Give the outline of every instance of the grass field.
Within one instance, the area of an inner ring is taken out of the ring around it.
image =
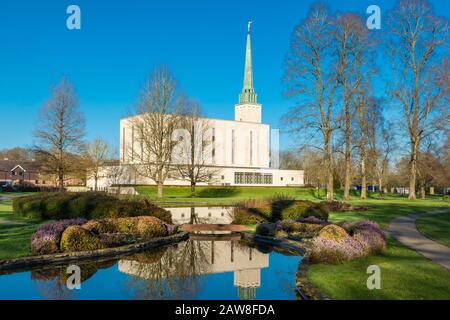
[[[298,199],[318,200],[317,194],[315,190],[307,188],[275,187],[196,187],[197,197],[191,198],[190,187],[184,186],[166,186],[164,189],[164,197],[161,202],[169,205],[173,203],[177,204],[182,203],[193,204],[231,205],[243,200],[250,199],[260,199],[272,197],[278,195],[288,196]],[[138,193],[151,199],[156,201],[157,190],[155,186],[138,186],[136,189]],[[322,190],[320,196],[326,195]]]
[[[370,257],[339,265],[328,265],[324,264],[312,265],[308,271],[308,278],[323,292],[333,299],[408,299],[412,300],[425,299],[450,299],[450,272],[444,268],[426,259],[395,241],[389,240],[388,249],[384,255]],[[379,265],[381,272],[381,289],[369,290],[366,285],[368,276],[367,267],[371,265]]]
[[[309,270],[308,275],[311,281],[332,299],[450,299],[450,272],[395,241],[389,240],[388,249],[385,254],[339,265],[313,265]],[[191,199],[189,187],[165,187],[165,199],[158,205],[166,206],[211,205],[230,205],[245,199],[254,199],[269,198],[278,195],[289,196],[293,198],[317,201],[323,200],[312,189],[300,188],[254,188],[246,187],[232,188],[198,187],[198,197]],[[385,229],[394,218],[416,212],[432,211],[444,207],[450,208],[450,204],[437,196],[422,200],[410,201],[400,195],[386,195],[384,199],[379,199],[377,194],[369,194],[370,198],[363,201],[359,200],[357,194],[353,192],[350,204],[367,206],[367,211],[336,213],[330,213],[330,222],[346,220],[354,221],[368,219],[378,223]],[[0,259],[19,257],[30,254],[30,238],[40,222],[21,219],[12,215],[11,200],[0,202]],[[449,214],[444,216],[439,215],[420,222],[421,230],[432,238],[448,241],[449,231]],[[368,290],[366,286],[367,274],[367,267],[374,264],[381,266],[382,290]],[[156,187],[137,187],[140,194],[153,200],[156,196]],[[337,193],[337,198],[341,199],[341,193]]]
[[[419,231],[420,231],[427,237],[440,243],[450,247],[450,213],[446,212],[441,214],[425,217],[416,220],[416,225]]]
[[[31,243],[31,236],[42,222],[41,221],[25,219],[12,214],[12,200],[5,200],[0,202],[0,260],[20,257],[30,255]]]

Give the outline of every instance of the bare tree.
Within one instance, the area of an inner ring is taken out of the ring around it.
[[[337,112],[334,108],[334,97],[338,82],[335,64],[333,60],[334,53],[332,49],[333,41],[333,20],[327,8],[317,3],[310,10],[307,17],[294,29],[289,50],[286,61],[286,75],[287,95],[301,99],[296,107],[291,110],[285,117],[285,121],[291,128],[295,132],[305,131],[308,136],[307,141],[313,141],[318,131],[322,137],[319,145],[314,146],[323,151],[324,163],[327,174],[327,199],[332,200],[334,195],[333,188],[332,153],[331,148],[333,133],[340,126],[334,116]]]
[[[350,25],[353,31],[352,36],[352,44],[351,53],[353,57],[352,62],[354,70],[354,90],[353,102],[357,115],[359,127],[359,140],[357,144],[359,148],[359,163],[361,179],[361,199],[366,199],[367,195],[367,169],[366,132],[367,108],[371,108],[371,102],[375,100],[370,96],[371,78],[374,72],[374,64],[372,48],[374,44],[374,39],[369,37],[369,32],[360,16],[352,15],[348,17],[351,21]],[[346,152],[346,162],[349,155]],[[346,142],[346,149],[350,146]]]
[[[173,163],[175,170],[175,176],[181,180],[185,180],[190,182],[192,198],[196,196],[196,185],[201,182],[213,182],[220,171],[216,168],[212,167],[212,153],[216,151],[212,147],[212,143],[215,138],[208,120],[200,117],[201,113],[199,104],[195,101],[189,100],[185,98],[184,108],[182,116],[180,119],[180,129],[179,143],[175,148],[173,154],[174,158]]]
[[[97,137],[95,140],[88,144],[86,152],[87,168],[87,175],[89,179],[91,176],[94,180],[94,191],[97,191],[97,185],[99,177],[101,167],[104,166],[109,159],[110,155],[110,148],[106,141],[101,138]]]
[[[334,30],[334,35],[336,43],[337,67],[339,83],[342,89],[342,94],[344,121],[345,148],[344,155],[344,201],[349,199],[351,163],[351,102],[357,86],[354,78],[355,67],[354,63],[355,57],[355,47],[357,39],[357,32],[363,28],[361,19],[357,16],[352,14],[343,14],[338,16]],[[357,76],[355,80],[360,80]]]
[[[183,101],[178,93],[175,80],[166,67],[159,67],[154,70],[147,82],[136,110],[138,116],[131,118],[130,123],[137,137],[133,137],[140,146],[140,158],[137,166],[134,161],[137,156],[133,146],[129,148],[131,163],[140,174],[153,180],[157,186],[157,198],[163,198],[163,184],[169,175],[172,168],[172,152],[178,141],[173,139],[173,132],[180,127],[180,114],[183,108],[182,103]]]
[[[64,177],[70,172],[73,165],[73,155],[78,155],[82,153],[84,148],[83,138],[84,136],[84,119],[83,115],[78,108],[78,102],[72,84],[63,77],[57,86],[52,89],[52,96],[43,106],[40,111],[39,120],[39,125],[34,134],[37,141],[35,148],[36,154],[45,165],[42,169],[44,173],[56,174],[58,179],[58,187],[61,192],[64,188]]]
[[[389,33],[388,42],[393,71],[393,79],[390,84],[390,93],[402,107],[406,128],[409,135],[410,149],[409,199],[416,200],[417,157],[421,141],[430,128],[434,115],[438,114],[442,101],[448,100],[448,87],[438,85],[440,68],[439,53],[449,36],[448,19],[438,17],[426,0],[400,0],[388,16]],[[445,107],[440,109],[444,111]]]
[[[387,179],[389,172],[389,165],[393,152],[396,148],[394,133],[394,126],[392,123],[384,121],[383,114],[382,104],[379,99],[371,98],[366,101],[367,110],[365,124],[366,122],[367,150],[367,158],[371,160],[367,164],[368,174],[373,180],[372,184],[373,186],[377,185],[381,194],[383,194],[383,190],[387,183]]]
[[[121,194],[121,187],[124,182],[125,181],[129,181],[130,179],[130,173],[129,166],[122,165],[120,164],[116,164],[118,165],[114,165],[102,168],[106,174],[108,183],[111,186],[116,188],[112,190],[115,190],[117,194]]]

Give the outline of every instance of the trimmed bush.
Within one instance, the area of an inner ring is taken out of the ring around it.
[[[70,252],[89,251],[102,249],[107,247],[101,242],[100,238],[89,231],[85,229],[80,226],[70,226],[65,229],[61,237],[60,248],[62,252]]]
[[[136,240],[140,239],[144,240],[156,237],[160,237],[167,236],[169,233],[168,229],[175,229],[172,226],[165,223],[156,217],[146,216],[142,216],[140,217],[119,218],[113,219],[107,219],[93,220],[88,222],[82,226],[85,229],[96,235],[109,234],[126,234],[133,235]]]
[[[256,226],[256,234],[264,236],[275,236],[275,235],[277,231],[277,224],[273,223],[261,223]]]
[[[233,224],[239,224],[243,225],[252,224],[256,224],[264,222],[269,220],[269,218],[254,211],[242,208],[235,208],[233,211]]]
[[[112,219],[101,219],[97,220],[91,220],[82,225],[82,227],[91,232],[98,235],[103,234],[112,233],[116,233],[118,232],[115,224]]]
[[[321,203],[328,211],[337,212],[343,212],[352,211],[352,206],[349,204],[342,201],[322,201]]]
[[[319,237],[320,237],[331,240],[336,242],[339,241],[344,240],[350,237],[350,235],[343,228],[336,225],[328,225],[321,229],[319,233]]]
[[[345,262],[375,254],[381,254],[386,248],[386,242],[384,233],[377,224],[369,221],[361,221],[354,223],[347,223],[341,224],[353,235],[351,236],[341,227],[334,225],[330,225],[323,228],[314,240],[311,252],[310,259],[313,263],[331,263],[333,264]]]
[[[294,220],[290,220],[288,221],[283,221],[281,225],[282,229],[287,232],[290,233],[297,232],[301,233],[314,234],[318,234],[319,232],[323,227],[323,225],[319,224],[306,223],[293,221]]]
[[[33,254],[39,254],[39,255],[56,253],[60,251],[59,245],[63,231],[68,227],[74,225],[82,225],[87,221],[84,219],[75,219],[73,220],[63,220],[55,222],[48,223],[40,226],[37,231],[33,234],[31,242],[31,249]]]
[[[306,211],[303,216],[304,218],[309,217],[315,217],[324,221],[328,221],[329,213],[329,212],[322,204],[318,203],[315,203],[309,207]]]
[[[256,224],[264,222],[275,222],[281,220],[297,220],[309,217],[314,217],[323,221],[328,221],[328,211],[324,206],[319,203],[315,203],[308,201],[296,201],[291,199],[277,198],[269,200],[252,200],[239,203],[233,210],[233,223],[238,224]]]
[[[44,193],[16,198],[13,202],[13,212],[20,215],[43,219],[59,220],[83,217],[89,219],[114,218],[123,217],[146,216],[154,216],[168,223],[172,223],[170,213],[163,209],[146,200],[137,200],[133,199],[125,200],[104,193],[94,192],[89,192],[85,193]]]
[[[313,205],[313,202],[309,201],[295,201],[294,203],[287,207],[282,210],[282,212],[281,216],[282,220],[287,220],[291,219],[293,220],[297,220],[304,217],[309,208]]]

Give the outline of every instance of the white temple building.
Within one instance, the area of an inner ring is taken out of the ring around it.
[[[250,27],[249,23],[247,38],[243,87],[242,91],[239,95],[238,103],[234,106],[235,114],[235,120],[213,119],[207,118],[209,128],[211,128],[208,161],[208,165],[216,169],[215,178],[210,181],[197,184],[204,185],[281,186],[304,186],[304,172],[300,170],[280,170],[278,156],[278,136],[271,134],[270,125],[262,123],[262,106],[259,102],[253,86],[253,72]],[[139,154],[139,144],[135,140],[133,124],[138,116],[123,118],[120,122],[120,166],[127,166],[132,160],[134,166],[139,165],[136,159],[130,159],[130,154]],[[119,184],[137,185],[156,184],[151,179],[137,175],[130,171],[121,180]],[[108,168],[104,168],[102,175],[97,183],[99,188],[103,188],[119,183],[111,179]],[[169,185],[190,185],[189,181],[168,178],[164,184]],[[94,187],[94,182],[91,178],[87,183],[88,187]]]

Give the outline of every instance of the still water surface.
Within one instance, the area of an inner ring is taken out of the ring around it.
[[[79,264],[82,278],[81,290],[69,290],[66,286],[67,276],[67,266],[49,269],[39,269],[0,276],[0,299],[201,299],[296,299],[295,286],[295,275],[302,257],[286,255],[275,251],[270,246],[252,245],[231,237],[227,240],[209,239],[191,240],[156,250],[148,251],[108,261]],[[231,223],[227,208],[205,208],[170,208],[174,223]]]
[[[83,279],[80,290],[68,290],[65,285],[67,277],[65,267],[43,270],[36,270],[0,276],[0,299],[295,299],[295,275],[301,256],[287,256],[277,252],[263,253],[257,248],[251,248],[238,241],[196,241],[190,240],[161,250],[140,253],[113,261],[80,265]],[[271,250],[266,247],[263,251]]]

